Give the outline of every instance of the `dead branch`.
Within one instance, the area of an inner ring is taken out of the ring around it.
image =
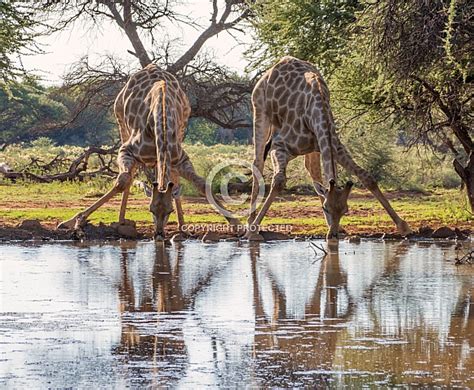
[[[461,255],[459,254],[460,250],[456,251],[455,265],[463,265],[467,264],[472,265],[474,262],[474,250],[470,250],[469,252],[465,253],[461,253]]]
[[[90,147],[87,149],[76,158],[70,162],[69,167],[67,171],[54,174],[46,174],[40,175],[33,173],[28,170],[24,170],[19,172],[7,172],[3,173],[4,178],[14,181],[21,179],[41,183],[50,183],[56,181],[62,182],[72,180],[77,180],[81,181],[88,177],[105,176],[114,177],[119,173],[112,168],[119,145],[116,145],[108,149],[97,147]],[[89,160],[92,155],[99,156],[100,165],[99,169],[91,172],[87,172]],[[46,167],[50,169],[54,167],[56,162],[60,161],[64,163],[66,159],[60,155],[56,156],[48,163],[41,165],[42,169]],[[109,155],[109,161],[107,162],[102,158]]]
[[[318,261],[322,261],[323,260],[328,256],[328,252],[320,245],[318,245],[310,241],[309,244],[309,248],[310,248],[314,251],[315,259],[313,262],[313,264]],[[320,254],[315,250],[318,250],[322,252],[324,254]]]

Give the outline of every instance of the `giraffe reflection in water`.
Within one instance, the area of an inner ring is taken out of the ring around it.
[[[141,382],[156,385],[226,385],[240,383],[251,385],[339,384],[343,385],[412,383],[427,383],[472,385],[474,332],[472,277],[463,278],[453,266],[448,275],[441,261],[428,261],[430,256],[443,256],[442,249],[433,246],[428,248],[427,264],[416,257],[417,245],[405,243],[375,245],[364,243],[361,250],[367,256],[361,257],[358,246],[348,245],[320,260],[315,259],[310,248],[306,253],[296,244],[224,243],[206,246],[187,242],[169,247],[158,245],[149,251],[154,263],[150,271],[130,272],[141,261],[133,248],[122,248],[121,268],[122,272],[119,289],[122,338],[114,352],[127,361],[129,368]]]

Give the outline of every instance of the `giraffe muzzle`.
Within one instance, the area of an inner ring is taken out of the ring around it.
[[[154,240],[157,242],[163,242],[165,240],[165,236],[163,232],[158,232],[154,234]]]

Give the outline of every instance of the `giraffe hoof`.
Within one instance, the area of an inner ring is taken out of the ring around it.
[[[72,218],[72,219],[62,222],[57,226],[57,229],[74,229],[76,225],[76,218]]]
[[[400,235],[401,234],[403,236],[407,236],[413,233],[412,229],[409,226],[405,221],[401,221],[401,222],[397,224],[397,229]]]
[[[187,236],[181,232],[179,232],[172,236],[171,241],[172,242],[182,242],[187,240]]]

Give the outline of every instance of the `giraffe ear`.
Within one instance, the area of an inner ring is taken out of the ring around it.
[[[172,194],[173,198],[178,198],[180,195],[181,197],[182,189],[181,185],[175,185],[177,186],[173,187]]]
[[[147,197],[151,198],[153,194],[153,190],[152,187],[151,187],[146,183],[142,183],[144,184],[143,187],[144,192]]]
[[[314,187],[316,191],[316,192],[319,196],[326,197],[328,191],[327,190],[321,183],[317,182],[313,182]]]

